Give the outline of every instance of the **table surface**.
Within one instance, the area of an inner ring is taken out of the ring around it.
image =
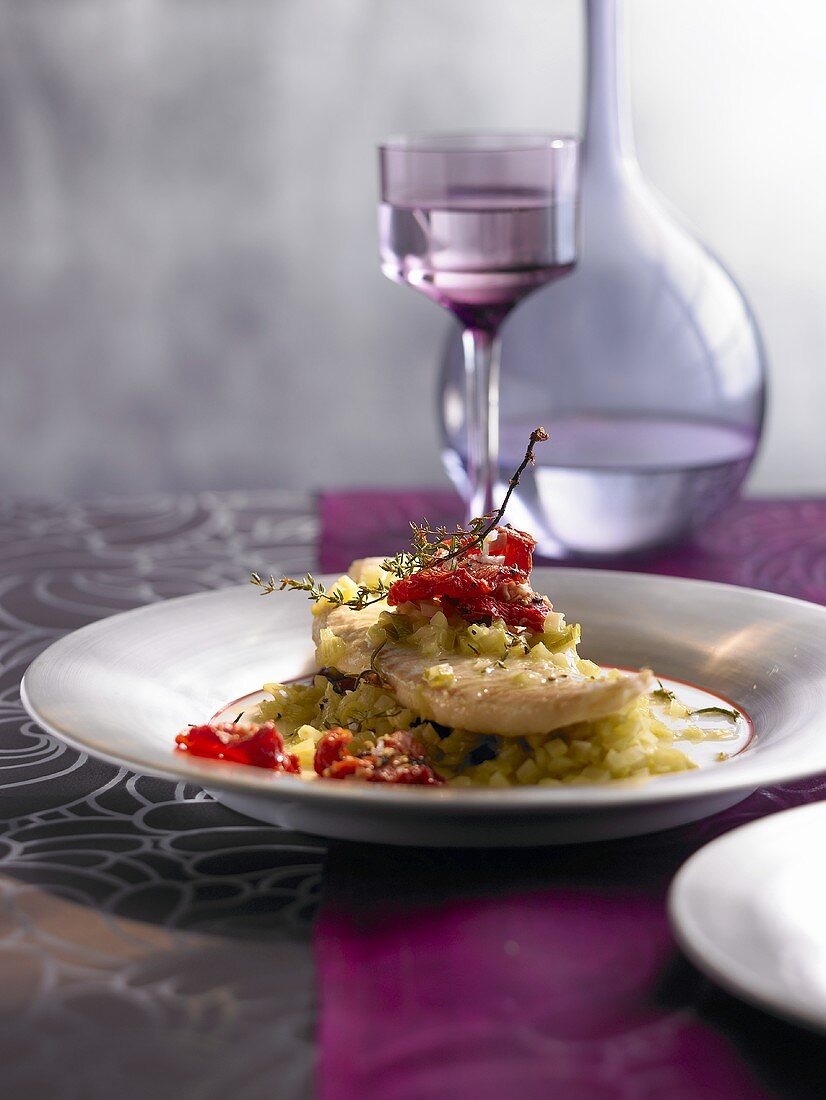
[[[311,498],[287,493],[247,495],[231,494],[97,501],[92,505],[19,502],[0,504],[0,1092],[5,1099],[96,1100],[105,1096],[245,1099],[309,1096],[313,1062],[314,986],[310,936],[325,851],[320,841],[251,822],[219,806],[195,787],[136,775],[82,755],[46,736],[27,718],[19,701],[18,682],[32,658],[59,635],[106,615],[145,603],[244,581],[251,569],[301,571],[315,562],[316,519]]]
[[[76,504],[12,502],[0,504],[0,1047],[3,1096],[88,1100],[112,1096],[291,1100],[311,1094],[317,1045],[321,1045],[321,1092],[326,1098],[379,1095],[365,1075],[370,1056],[344,1057],[366,1043],[358,1028],[394,1029],[392,1014],[379,1019],[382,974],[404,973],[416,951],[428,951],[427,921],[398,917],[420,908],[470,944],[490,915],[509,911],[511,919],[547,921],[549,897],[561,907],[553,918],[564,922],[573,895],[558,891],[559,882],[598,882],[630,849],[594,846],[581,858],[419,852],[403,865],[385,848],[325,843],[242,819],[191,786],[134,775],[77,753],[43,734],[22,710],[17,687],[26,664],[52,640],[90,621],[140,604],[245,581],[250,570],[298,573],[316,563],[317,518],[311,497],[282,492],[209,494]],[[825,1042],[735,1001],[706,982],[676,954],[662,919],[656,978],[662,1003],[653,1038],[661,1045],[679,1033],[692,1065],[718,1042],[737,1046],[756,1096],[816,1096]],[[758,561],[765,587],[799,590],[802,577],[814,599],[823,588],[826,504],[803,501],[793,513],[779,504],[729,517],[725,545],[703,551],[719,563],[732,543],[756,549],[729,562]],[[637,847],[633,860],[653,866],[661,889],[691,845],[664,835]],[[760,791],[739,812],[741,821],[782,805],[826,796],[823,778],[790,792]],[[656,1097],[630,1078],[616,1086],[535,1092],[529,1081],[522,1095]],[[543,1066],[570,1076],[573,1041],[559,1039],[542,1053]],[[739,1081],[730,1066],[714,1085],[686,1086],[679,1096],[717,1096],[721,1080]],[[462,1010],[415,974],[416,996],[442,997],[447,1011]],[[379,938],[370,915],[381,910],[400,938]],[[365,506],[365,495],[333,501],[332,514]],[[327,906],[313,950],[312,933],[323,881]],[[401,1000],[398,1018],[415,1027],[414,999]],[[393,513],[387,494],[375,498],[369,515]],[[316,1041],[318,980],[327,1005]],[[795,553],[787,552],[776,531],[796,531]],[[620,1035],[602,1043],[600,1057],[616,1057]],[[638,1029],[622,1035],[626,1053],[641,1041]],[[520,898],[529,885],[532,893],[508,911],[506,897]],[[440,1095],[423,1087],[404,1096]],[[363,966],[365,945],[373,954],[372,967]]]

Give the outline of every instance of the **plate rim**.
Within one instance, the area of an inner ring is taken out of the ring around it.
[[[675,801],[699,799],[727,791],[752,790],[759,786],[804,779],[826,769],[826,758],[816,763],[757,768],[746,753],[728,760],[721,768],[670,774],[638,781],[554,787],[484,788],[410,787],[386,789],[380,785],[318,784],[297,777],[253,768],[231,769],[221,761],[193,760],[171,748],[168,768],[125,753],[109,754],[96,744],[91,746],[72,732],[46,720],[39,712],[28,687],[33,673],[81,636],[106,632],[111,623],[159,613],[184,603],[205,602],[234,593],[237,597],[250,590],[248,584],[238,584],[156,601],[100,618],[57,638],[30,663],[20,682],[21,701],[30,717],[48,733],[81,752],[142,774],[254,794],[277,794],[294,801],[323,799],[330,804],[369,801],[371,805],[393,805],[401,812],[415,812],[426,803],[431,811],[455,814],[484,812],[505,815],[520,811],[585,812],[610,811],[624,805],[671,803]],[[721,582],[640,572],[569,567],[538,566],[535,571],[541,584],[555,575],[582,579],[599,577],[624,583],[645,582],[746,595],[799,608],[826,617],[826,607],[799,598]],[[340,574],[330,572],[317,578],[325,582],[335,581]]]
[[[764,816],[734,828],[704,845],[682,864],[670,885],[667,898],[667,911],[671,927],[679,947],[696,967],[724,989],[751,1004],[774,1015],[821,1033],[826,1033],[826,1004],[819,1015],[805,1003],[786,995],[785,991],[778,996],[774,987],[752,970],[731,959],[689,914],[685,899],[699,868],[710,852],[719,852],[721,848],[736,844],[742,833],[773,828],[776,819],[791,815],[817,813],[826,816],[826,800],[772,811]]]

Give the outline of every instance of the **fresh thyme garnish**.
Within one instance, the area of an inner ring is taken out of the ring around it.
[[[660,685],[658,689],[650,693],[651,698],[659,702],[669,702],[677,700],[675,694],[664,686],[659,678],[656,682]]]
[[[315,603],[324,598],[335,606],[345,606],[357,610],[386,598],[390,585],[380,580],[374,585],[360,585],[354,597],[346,597],[339,587],[328,591],[324,583],[316,580],[310,572],[300,579],[284,577],[277,581],[272,574],[266,581],[258,573],[252,572],[251,583],[261,589],[261,595],[267,595],[286,589],[308,592],[308,599]]]
[[[378,666],[377,661],[378,655],[386,644],[388,639],[385,637],[374,649],[371,654],[370,665],[371,670],[383,680],[384,678]]]
[[[740,713],[734,710],[718,706],[710,706],[712,707],[701,708],[691,712],[691,716],[714,715],[721,715],[736,723],[740,717]]]
[[[368,710],[352,712],[347,721],[347,728],[353,732],[360,733],[371,732],[364,729],[370,723],[375,722],[380,720],[391,719],[401,713],[401,708],[390,708],[383,711],[374,711],[372,712]],[[331,728],[328,724],[327,728]]]
[[[367,683],[373,686],[381,687],[383,683],[382,677],[376,675],[375,670],[369,669],[362,671],[358,675],[343,673],[335,667],[326,666],[319,670],[319,674],[326,679],[336,693],[340,695],[353,691],[362,683]],[[321,705],[325,705],[323,699]]]
[[[411,523],[411,549],[384,560],[381,565],[382,570],[394,579],[389,582],[381,578],[371,584],[360,584],[354,596],[347,596],[339,587],[329,590],[309,572],[302,578],[282,577],[279,581],[271,574],[266,581],[257,573],[251,573],[251,583],[260,588],[262,596],[286,589],[306,592],[312,602],[327,600],[334,606],[358,610],[386,599],[393,581],[408,577],[436,564],[442,567],[464,556],[477,547],[481,549],[485,539],[501,521],[513,492],[526,468],[535,463],[535,445],[550,438],[545,428],[539,427],[532,432],[523,460],[509,481],[507,490],[501,505],[497,511],[472,519],[467,528],[457,527],[453,532],[444,527],[432,529],[425,518],[421,524]]]
[[[534,466],[536,461],[534,449],[537,443],[546,441],[550,438],[544,427],[539,427],[531,433],[528,447],[521,463],[509,481],[507,492],[499,509],[494,516],[487,529],[483,534],[482,539],[495,528],[503,517],[512,494],[519,483],[522,474],[529,465]]]
[[[738,711],[720,706],[711,706],[688,711],[688,717],[720,715],[735,723],[739,721],[740,715]],[[680,702],[675,694],[664,686],[658,678],[659,688],[650,693],[650,697],[660,703]]]
[[[232,725],[236,725],[243,716],[244,712],[243,710],[242,710],[231,723]]]
[[[535,464],[535,447],[537,443],[547,441],[550,436],[542,426],[531,432],[528,446],[522,461],[510,479],[502,503],[496,512],[472,519],[467,529],[457,527],[452,533],[443,527],[431,531],[425,520],[423,525],[411,524],[412,536],[412,554],[402,554],[384,563],[383,567],[393,566],[406,572],[399,572],[398,576],[407,576],[437,562],[441,566],[465,555],[473,548],[482,547],[485,539],[496,527],[503,517],[512,494],[526,468]],[[412,559],[413,567],[408,566]],[[392,567],[388,571],[395,572]]]

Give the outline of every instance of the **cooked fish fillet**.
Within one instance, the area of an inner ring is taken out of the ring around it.
[[[542,682],[514,683],[514,672],[494,667],[489,673],[478,667],[477,657],[452,654],[444,658],[452,667],[455,679],[443,686],[430,685],[424,677],[425,670],[438,663],[440,659],[426,656],[417,648],[388,643],[381,650],[377,665],[402,704],[425,718],[449,726],[505,737],[546,733],[580,721],[596,719],[618,712],[657,686],[651,670],[622,674],[619,678],[589,677],[573,669]],[[332,608],[314,617],[313,636],[318,643],[321,629],[327,627],[346,644],[345,657],[337,662],[342,672],[355,675],[369,668],[374,647],[367,634],[386,606],[378,603],[358,611],[344,607]],[[366,558],[352,564],[348,574],[357,581],[375,560]]]

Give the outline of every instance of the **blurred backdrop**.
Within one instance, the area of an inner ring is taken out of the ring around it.
[[[0,489],[38,494],[443,481],[433,413],[436,366],[448,320],[424,298],[381,279],[376,259],[374,145],[388,133],[405,129],[529,127],[578,131],[582,88],[582,12],[575,0],[172,0],[0,0]],[[826,490],[826,370],[826,267],[820,258],[826,233],[823,48],[826,8],[816,0],[628,0],[634,116],[641,167],[735,274],[753,305],[766,341],[772,372],[768,429],[749,489],[755,493]]]

